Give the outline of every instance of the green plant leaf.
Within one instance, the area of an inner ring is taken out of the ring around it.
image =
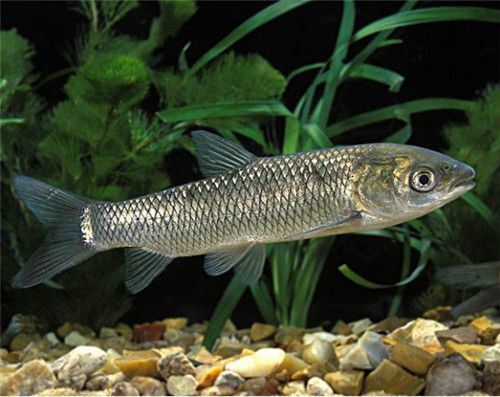
[[[314,142],[318,147],[323,148],[328,148],[333,146],[333,144],[323,130],[316,124],[310,123],[312,124],[307,124],[302,127],[307,134]]]
[[[287,117],[285,123],[285,133],[282,150],[282,154],[289,154],[294,153],[298,150],[298,146],[300,134],[300,124],[297,118],[292,116],[293,117]]]
[[[347,77],[354,78],[362,78],[374,81],[388,86],[390,92],[399,92],[401,86],[404,80],[403,76],[391,70],[374,65],[363,63],[364,64],[359,64],[351,69]]]
[[[11,124],[22,124],[25,120],[22,118],[0,118],[0,127],[2,127]]]
[[[198,60],[191,68],[189,73],[195,73],[201,69],[220,54],[248,34],[276,18],[312,0],[281,0],[273,4],[272,4],[245,21],[208,51],[202,56]]]
[[[470,7],[431,7],[421,9],[401,12],[385,17],[373,22],[362,28],[353,36],[353,41],[359,40],[372,34],[401,27],[419,24],[448,21],[474,21],[500,23],[500,11],[492,8]]]
[[[267,324],[271,324],[275,325],[279,324],[279,321],[274,310],[275,306],[268,288],[264,280],[262,278],[252,285],[250,287],[252,294],[256,302],[260,312],[264,319]]]
[[[495,216],[492,210],[480,199],[471,192],[466,192],[461,198],[470,205],[488,224],[493,225]]]
[[[384,139],[384,142],[395,143],[405,144],[411,137],[412,133],[412,127],[410,123],[407,123],[403,128],[393,134],[392,134]]]
[[[245,291],[247,287],[247,285],[240,281],[238,277],[234,276],[226,288],[212,315],[202,344],[210,351],[213,347],[223,328],[226,322],[230,317]]]
[[[447,98],[426,98],[411,101],[382,108],[360,114],[347,119],[342,120],[327,127],[326,132],[329,137],[339,135],[351,130],[375,123],[391,119],[399,119],[405,121],[409,119],[412,114],[427,111],[450,109],[456,110],[467,111],[473,103],[469,101]]]
[[[158,117],[167,123],[171,123],[192,121],[215,118],[238,117],[250,117],[263,116],[267,117],[284,116],[292,116],[292,113],[281,103],[277,101],[249,101],[238,103],[219,103],[184,107],[165,110],[157,113]]]
[[[380,284],[372,282],[364,278],[353,271],[345,264],[341,265],[338,269],[343,275],[349,279],[357,284],[369,289],[383,289],[403,286],[411,282],[417,278],[425,268],[427,264],[428,254],[429,249],[431,244],[430,240],[424,239],[422,245],[419,262],[416,268],[410,275],[399,282],[394,284]]]
[[[314,63],[306,65],[305,65],[294,70],[287,76],[287,84],[289,84],[292,79],[299,75],[316,69],[320,69],[324,67],[325,67],[326,63],[324,62],[316,62],[318,63]]]
[[[330,66],[326,74],[326,82],[323,94],[321,100],[318,105],[319,107],[317,122],[320,128],[324,129],[327,125],[333,101],[335,97],[336,89],[340,82],[340,76],[343,65],[343,61],[347,54],[348,49],[354,26],[355,12],[354,2],[351,0],[345,0],[343,7],[343,14],[334,50],[330,59]]]

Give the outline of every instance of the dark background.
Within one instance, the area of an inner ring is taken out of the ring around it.
[[[351,80],[341,87],[333,114],[337,119],[407,100],[429,97],[449,97],[473,100],[489,84],[499,83],[499,31],[497,23],[453,22],[420,25],[397,30],[393,37],[404,39],[404,44],[380,49],[369,59],[370,63],[391,68],[406,77],[400,93],[388,93],[385,87],[372,83]],[[348,281],[336,270],[343,262],[374,282],[389,283],[397,281],[400,273],[401,247],[390,240],[351,235],[338,237],[324,270],[311,308],[310,326],[339,319],[352,320],[367,316],[376,321],[386,314],[394,290],[367,290]],[[301,65],[327,60],[333,48],[342,11],[342,3],[335,1],[322,1],[305,5],[262,27],[239,42],[233,48],[238,53],[258,52],[285,75]],[[150,321],[170,316],[188,316],[193,322],[208,319],[230,278],[230,273],[213,279],[203,273],[201,257],[178,259],[144,291],[136,297],[133,307],[124,320],[130,322]],[[1,29],[16,28],[21,35],[31,41],[36,48],[35,67],[43,76],[68,66],[61,53],[71,45],[86,18],[74,11],[77,2],[17,2],[1,1]],[[188,59],[191,63],[242,22],[269,4],[265,2],[204,2],[198,2],[199,10],[175,38],[169,41],[162,50],[163,64],[176,64],[179,51],[189,41]],[[462,122],[466,119],[460,112],[440,111],[418,114],[413,119],[414,132],[411,143],[439,150],[446,146],[440,135],[443,125],[453,122]],[[151,20],[158,12],[157,2],[144,2],[117,25],[117,32],[146,37]],[[200,178],[194,158],[186,152],[176,151],[166,159],[165,167],[174,185]],[[403,3],[393,2],[356,2],[356,28],[396,11]],[[346,144],[373,141],[402,126],[396,121],[347,134]],[[232,316],[237,326],[247,326],[260,318],[251,296],[248,292]],[[406,288],[404,314],[411,314],[413,298],[423,291],[429,282],[430,270]],[[285,97],[285,102],[292,107],[312,79],[310,74],[297,79]],[[53,105],[64,98],[62,90],[64,78],[43,86],[40,92]],[[498,7],[499,2],[429,2],[423,1],[416,7],[452,5]],[[157,110],[153,97],[150,112]],[[358,45],[367,44],[365,38]]]

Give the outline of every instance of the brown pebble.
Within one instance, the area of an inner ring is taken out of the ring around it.
[[[474,328],[467,326],[465,327],[461,327],[438,331],[435,333],[441,343],[445,343],[447,340],[451,340],[455,342],[460,343],[473,344],[478,343],[479,340],[477,332]]]
[[[137,389],[130,384],[130,383],[123,381],[116,383],[111,389],[111,395],[116,396],[138,396],[140,395]]]
[[[255,377],[257,378],[247,379],[243,385],[243,390],[250,394],[251,395],[259,395],[260,392],[265,385],[267,381],[265,377]]]
[[[491,395],[496,395],[496,396],[500,395],[500,361],[495,361],[491,362],[486,362],[483,373],[483,388],[485,392]]]

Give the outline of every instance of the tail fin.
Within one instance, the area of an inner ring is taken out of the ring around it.
[[[70,193],[65,192],[35,179],[24,176],[16,176],[13,180],[13,185],[18,196],[21,200],[33,213],[36,217],[48,230],[48,234],[44,242],[21,268],[12,281],[12,287],[17,288],[27,288],[46,281],[61,272],[77,264],[94,255],[97,251],[83,241],[81,226],[81,220],[85,207],[90,201]]]

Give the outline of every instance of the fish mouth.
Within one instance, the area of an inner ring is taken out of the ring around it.
[[[458,189],[462,191],[468,191],[475,187],[476,183],[474,179],[475,177],[475,171],[471,168],[473,167],[467,167],[466,173],[465,171],[463,175],[456,183],[455,182],[454,189]]]

